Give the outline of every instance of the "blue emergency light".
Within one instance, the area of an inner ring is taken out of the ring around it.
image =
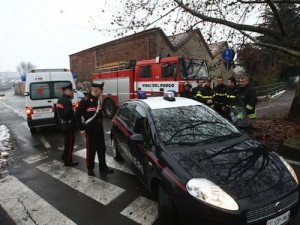
[[[169,92],[165,92],[164,95],[163,99],[169,101],[175,101],[176,100],[175,97],[174,93],[171,91]]]
[[[175,90],[169,90],[166,92],[172,92],[176,98],[177,94]]]
[[[138,92],[138,99],[147,99],[147,97],[146,92]]]

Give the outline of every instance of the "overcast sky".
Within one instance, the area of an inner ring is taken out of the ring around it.
[[[90,21],[91,17],[98,18],[98,24],[101,20],[101,27],[105,27],[109,26],[109,22],[105,22],[103,15],[100,16],[100,7],[103,2],[102,0],[0,0],[0,72],[15,71],[21,61],[30,62],[38,68],[70,68],[69,61],[69,55],[80,51],[115,39],[111,34],[103,34],[98,31],[93,31],[93,25]]]

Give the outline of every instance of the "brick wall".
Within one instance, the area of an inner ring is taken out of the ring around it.
[[[93,72],[95,68],[107,63],[118,62],[122,61],[152,59],[156,57],[158,52],[165,56],[169,54],[173,56],[191,56],[206,60],[211,62],[211,57],[200,36],[196,34],[183,45],[179,49],[175,49],[170,43],[164,33],[158,29],[153,29],[148,31],[147,31],[117,40],[94,47],[72,55],[70,55],[70,66],[72,73],[77,74],[79,81],[91,81],[90,76]]]

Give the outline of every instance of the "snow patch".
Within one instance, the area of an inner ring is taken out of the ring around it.
[[[8,171],[5,169],[12,163],[12,159],[10,158],[11,154],[11,152],[10,152],[13,148],[12,143],[11,145],[9,141],[10,137],[9,129],[4,125],[0,125],[0,179],[8,175]]]

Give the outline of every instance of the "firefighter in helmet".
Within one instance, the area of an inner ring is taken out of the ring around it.
[[[184,85],[184,89],[181,93],[180,91],[180,97],[183,97],[193,99],[193,95],[191,90],[192,86],[193,85],[189,82],[185,82]]]

